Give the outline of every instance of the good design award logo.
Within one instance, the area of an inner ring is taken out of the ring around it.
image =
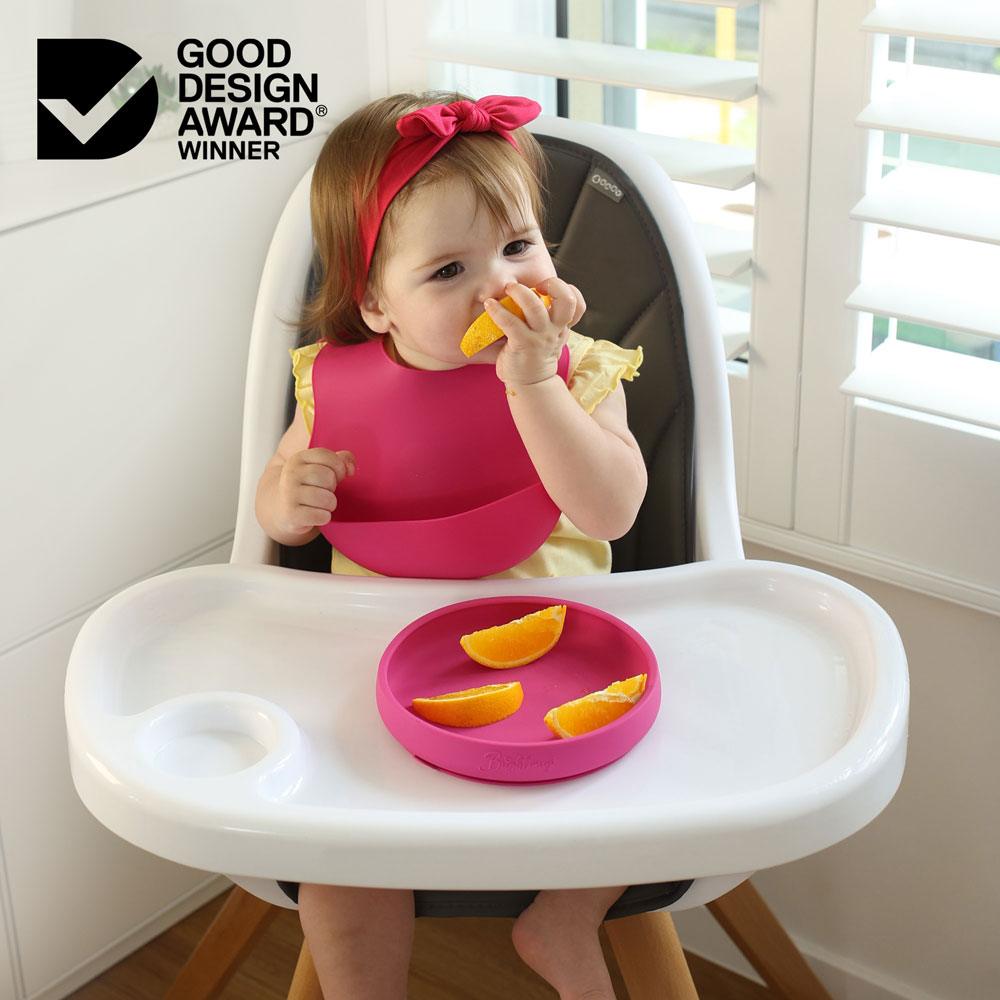
[[[111,39],[54,38],[37,40],[37,159],[104,159],[118,156],[134,148],[150,131],[157,114],[158,93],[155,79],[151,76],[116,110],[109,96],[141,60],[141,56],[128,46]]]
[[[38,159],[104,159],[121,155],[136,147],[152,129],[164,97],[164,108],[181,109],[182,115],[177,131],[177,148],[181,160],[279,159],[279,137],[306,137],[329,109],[318,102],[317,73],[283,72],[291,62],[290,42],[280,38],[230,40],[218,37],[205,43],[196,38],[184,38],[177,47],[177,59],[184,70],[179,75],[178,102],[172,102],[173,82],[167,75],[162,81],[163,95],[159,93],[156,76],[146,66],[137,67],[142,57],[130,47],[112,39],[38,39]]]

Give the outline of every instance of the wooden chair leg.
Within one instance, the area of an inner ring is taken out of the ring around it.
[[[707,904],[708,909],[753,966],[776,997],[782,1000],[831,1000],[830,995],[805,961],[800,952],[749,880],[747,880],[723,896]]]
[[[256,940],[278,914],[281,907],[269,904],[236,885],[230,892],[225,902],[166,995],[165,1000],[209,1000],[218,996],[250,950]]]
[[[288,995],[287,1000],[323,1000],[323,995],[318,977],[309,951],[307,943],[304,939]]]
[[[671,917],[666,911],[653,911],[607,921],[603,925],[627,988],[630,1000],[697,1000],[697,993]]]

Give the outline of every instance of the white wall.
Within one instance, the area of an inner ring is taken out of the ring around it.
[[[888,1000],[889,996],[973,1000],[999,995],[1000,957],[996,944],[1000,921],[1000,874],[997,846],[1000,823],[1000,795],[996,769],[1000,754],[1000,617],[754,545],[747,545],[747,557],[800,564],[841,579],[865,592],[889,613],[901,635],[909,662],[911,701],[907,767],[898,793],[883,813],[853,837],[816,855],[754,876],[754,883],[836,998]],[[683,945],[752,977],[753,971],[705,909],[675,915]]]

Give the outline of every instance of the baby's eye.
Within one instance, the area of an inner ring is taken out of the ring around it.
[[[452,262],[438,270],[433,276],[433,280],[448,280],[457,276],[457,272],[449,272],[449,269],[458,267],[459,266],[456,262]]]
[[[516,250],[512,255],[518,255],[522,253],[527,252],[527,248],[531,246],[533,241],[522,239],[518,239],[507,245],[505,251],[515,246],[522,245],[522,249]]]

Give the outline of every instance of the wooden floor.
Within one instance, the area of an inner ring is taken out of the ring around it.
[[[557,993],[521,961],[509,940],[513,919],[422,918],[417,920],[407,1000],[557,1000]],[[70,996],[70,1000],[160,1000],[224,901],[225,892]],[[302,941],[302,933],[296,911],[283,909],[222,993],[221,1000],[284,1000]],[[687,959],[701,1000],[765,1000],[772,994],[755,983],[690,954]],[[605,954],[619,1000],[629,998],[602,931]]]

